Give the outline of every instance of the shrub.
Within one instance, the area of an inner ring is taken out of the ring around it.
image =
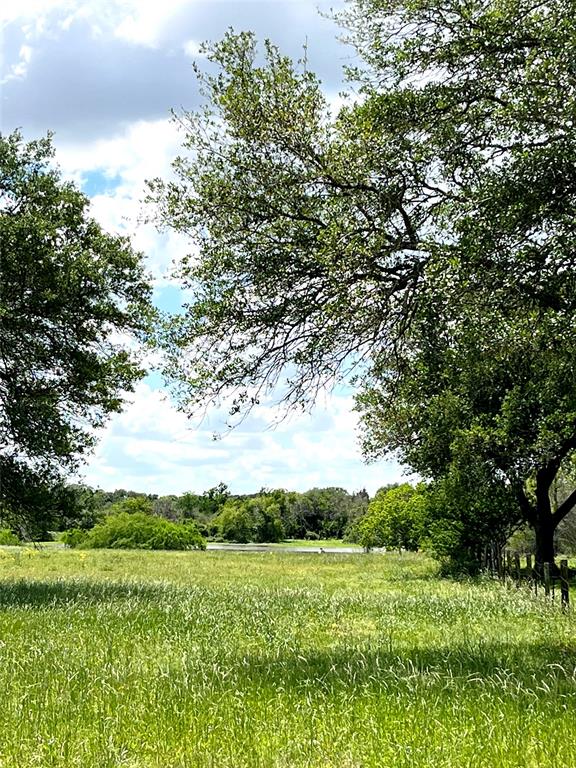
[[[130,513],[124,512],[116,515],[110,515],[101,523],[95,526],[86,536],[81,546],[88,548],[156,549],[172,550],[205,549],[206,543],[192,520],[184,524],[175,523],[165,519],[140,512]]]
[[[71,548],[75,548],[81,545],[84,541],[86,539],[87,533],[86,531],[78,528],[75,528],[64,531],[60,537],[60,541],[64,543],[64,545]]]
[[[518,522],[520,510],[512,488],[493,472],[490,465],[474,465],[466,466],[464,470],[454,467],[445,477],[429,485],[427,522],[425,533],[421,541],[423,548],[440,562],[442,574],[475,574],[480,570],[483,549],[493,543],[503,547],[511,532]]]
[[[380,489],[369,505],[366,514],[358,521],[354,533],[357,542],[367,549],[374,547],[382,547],[401,550],[414,550],[418,549],[425,525],[427,510],[427,501],[425,487],[421,484],[415,488],[408,483],[392,487]]]
[[[20,541],[18,537],[8,528],[0,528],[0,545],[19,545]]]

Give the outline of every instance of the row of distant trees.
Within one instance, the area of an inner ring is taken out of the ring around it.
[[[104,517],[125,513],[143,513],[162,517],[173,522],[195,521],[201,533],[208,538],[239,542],[277,542],[289,538],[309,539],[344,538],[354,525],[367,512],[370,495],[364,490],[352,494],[341,488],[314,488],[303,493],[274,489],[262,489],[258,493],[234,496],[223,482],[219,485],[199,494],[190,492],[179,495],[165,495],[141,494],[121,489],[111,492],[96,490],[83,486],[75,486],[69,491],[76,500],[74,515],[63,519],[61,526],[89,529]]]
[[[44,523],[52,518],[53,530],[87,532],[99,524],[115,519],[126,520],[126,514],[142,520],[157,518],[173,523],[190,525],[205,539],[244,543],[280,542],[286,539],[342,539],[359,544],[368,550],[375,548],[404,551],[425,550],[438,559],[447,571],[473,571],[479,554],[474,551],[488,540],[489,532],[481,529],[475,537],[466,517],[470,512],[470,503],[462,504],[447,484],[406,483],[385,485],[371,499],[365,489],[352,493],[338,487],[316,488],[303,492],[264,488],[254,494],[234,495],[223,482],[203,492],[165,495],[145,494],[123,489],[108,491],[77,485],[63,487],[59,496],[52,497],[53,517],[46,508],[38,518]],[[521,552],[535,552],[535,537],[528,527],[515,527],[506,531],[493,529],[496,540]],[[576,514],[571,513],[562,522],[556,534],[556,548],[564,553],[576,552]],[[50,536],[50,531],[40,528],[24,531],[13,524],[9,514],[0,514],[0,524],[20,536],[40,539]],[[75,535],[65,540],[71,543],[77,539]],[[489,508],[483,517],[489,521]]]

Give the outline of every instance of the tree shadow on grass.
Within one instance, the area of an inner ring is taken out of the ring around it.
[[[360,690],[364,693],[392,691],[396,694],[422,686],[456,691],[465,682],[471,689],[491,683],[502,694],[518,695],[518,683],[532,690],[538,689],[538,697],[556,697],[561,691],[576,697],[576,643],[571,648],[553,641],[547,642],[524,642],[511,644],[502,642],[460,643],[432,648],[411,647],[396,651],[377,646],[367,649],[347,649],[307,652],[282,656],[253,656],[240,658],[235,669],[238,685],[248,684],[261,688],[276,688],[302,690],[311,688],[327,692]],[[555,685],[547,691],[539,682],[546,678]]]
[[[302,645],[297,648],[271,648],[267,651],[243,653],[214,648],[214,657],[206,660],[220,670],[223,664],[230,672],[223,678],[215,671],[213,685],[228,688],[233,685],[269,691],[273,689],[360,692],[409,691],[418,686],[454,688],[463,681],[471,688],[489,682],[507,691],[509,682],[520,681],[528,688],[538,690],[538,698],[557,698],[559,691],[576,698],[576,639],[566,642],[552,636],[545,640],[488,641],[481,638],[456,638],[447,645],[429,647],[419,646],[417,636],[413,647],[404,643],[395,646],[393,635],[372,639],[361,645],[343,642],[335,648],[319,649]],[[183,588],[172,585],[131,582],[108,582],[84,580],[35,580],[19,579],[0,582],[0,611],[20,608],[37,609],[108,604],[132,601],[159,607],[168,596],[174,598]],[[556,686],[547,692],[538,682],[546,679]]]
[[[174,591],[172,586],[125,582],[108,582],[77,579],[53,580],[18,579],[0,581],[0,610],[12,608],[43,608],[79,604],[84,606],[130,600],[137,600],[156,604],[160,603],[169,590]]]

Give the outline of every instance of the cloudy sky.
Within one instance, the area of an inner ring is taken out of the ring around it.
[[[15,0],[0,7],[2,61],[0,121],[2,134],[19,127],[27,139],[53,131],[58,163],[66,176],[73,179],[91,197],[94,215],[108,231],[130,234],[136,247],[144,252],[155,281],[155,302],[163,309],[177,311],[181,292],[170,278],[172,264],[191,247],[186,241],[137,223],[145,178],[170,175],[170,163],[179,150],[181,137],[170,120],[170,109],[193,109],[199,102],[191,65],[202,41],[220,39],[228,28],[254,30],[260,39],[269,38],[295,59],[307,44],[308,65],[320,75],[328,95],[335,100],[340,89],[342,66],[351,61],[352,52],[336,42],[337,27],[320,13],[339,6],[339,0],[167,0]],[[312,414],[289,418],[272,429],[276,414],[271,406],[264,407],[216,443],[212,436],[223,429],[223,414],[215,412],[190,420],[170,406],[156,373],[141,382],[123,413],[109,423],[83,476],[88,483],[108,489],[120,487],[161,494],[204,490],[223,481],[236,493],[256,491],[263,486],[302,490],[317,486],[339,485],[351,491],[364,487],[372,494],[380,485],[401,478],[401,469],[393,463],[363,464],[358,448],[351,393],[339,390],[319,403]]]

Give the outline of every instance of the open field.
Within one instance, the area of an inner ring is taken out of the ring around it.
[[[362,547],[356,544],[352,544],[341,539],[321,539],[317,540],[299,539],[289,539],[273,546],[282,547],[291,547],[304,548],[304,547],[332,549],[343,548],[348,549],[353,548],[358,550],[358,552],[362,552]]]
[[[363,548],[358,545],[335,539],[315,540],[288,540],[276,543],[241,543],[208,541],[207,550],[238,551],[246,551],[281,552],[298,553],[359,554],[363,553]]]
[[[0,768],[75,766],[100,768],[269,767],[367,768],[384,767],[485,768],[576,766],[576,623],[573,617],[524,593],[487,582],[469,583],[437,580],[433,563],[421,556],[287,555],[276,553],[159,553],[23,549],[18,552],[0,549]]]

